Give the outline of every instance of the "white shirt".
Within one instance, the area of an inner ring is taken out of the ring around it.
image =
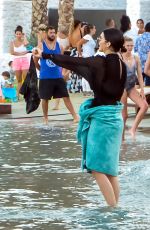
[[[24,46],[23,44],[18,47],[15,47],[15,44],[14,47],[14,52],[23,53],[21,52],[26,52],[27,51],[26,46]],[[25,55],[19,55],[21,56],[13,55],[14,57],[14,59],[19,58],[26,57],[26,53]]]
[[[2,75],[1,77],[0,75],[0,86],[4,86],[5,84],[5,80]]]
[[[90,34],[88,34],[84,36],[83,39],[88,41],[82,45],[82,56],[85,57],[89,57],[94,55],[95,53],[95,48],[96,44],[94,40]]]
[[[62,46],[64,50],[69,47],[69,39],[67,38],[63,38],[63,39],[59,37],[57,37],[57,42],[58,42],[60,46]]]

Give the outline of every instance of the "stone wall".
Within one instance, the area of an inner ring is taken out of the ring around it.
[[[0,0],[0,52],[8,52],[8,47],[9,42],[13,39],[15,27],[18,25],[22,25],[26,34],[30,34],[31,24],[32,2],[31,0]],[[110,10],[114,9],[119,10],[125,10],[127,5],[127,13],[131,18],[131,19],[134,25],[136,20],[136,19],[140,17],[144,19],[146,23],[147,22],[150,21],[150,16],[149,12],[150,0],[102,0],[75,0],[75,8],[79,8],[84,9],[82,8],[95,9],[103,9]],[[58,1],[60,0],[49,0],[48,4],[48,8],[58,8]]]
[[[17,25],[19,25],[23,26],[24,30],[24,31],[26,34],[30,34],[31,23],[32,3],[31,1],[24,1],[8,0],[6,1],[4,0],[2,4],[0,1],[0,29],[1,27],[0,36],[1,50],[0,52],[8,52],[8,49],[10,41],[13,39],[14,35],[14,31]]]
[[[118,10],[121,9],[125,9],[126,7],[126,0],[75,0],[75,8],[82,8],[87,9],[85,8],[92,9],[111,9],[109,10],[114,9]],[[58,6],[58,4],[59,0],[49,0],[48,4],[49,8],[57,8]]]
[[[136,3],[135,0],[127,0],[127,8],[126,6],[127,15],[129,15],[133,26],[137,25],[136,24],[136,20],[139,18],[141,18],[146,22],[144,23],[150,22],[150,15],[149,10],[150,4],[150,0],[136,0]]]

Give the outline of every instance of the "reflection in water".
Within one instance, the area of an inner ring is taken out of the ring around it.
[[[0,201],[1,205],[0,214],[0,229],[40,229],[48,230],[67,229],[71,230],[82,229],[101,229],[105,230],[110,229],[114,229],[124,230],[128,229],[133,230],[149,229],[149,218],[150,208],[148,204],[150,195],[149,187],[150,179],[150,170],[149,166],[150,162],[149,155],[150,146],[149,139],[149,133],[144,134],[143,130],[138,134],[137,141],[133,142],[129,140],[122,145],[122,153],[120,166],[121,197],[119,207],[114,209],[105,206],[105,202],[99,192],[97,186],[89,174],[81,173],[80,164],[81,151],[80,147],[76,142],[75,136],[76,124],[72,128],[70,122],[61,122],[53,123],[47,127],[40,124],[38,120],[30,119],[23,119],[25,120],[0,121],[1,128],[0,131],[0,163],[1,167],[0,188]]]

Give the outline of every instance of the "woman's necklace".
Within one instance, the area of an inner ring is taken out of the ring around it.
[[[125,59],[129,64],[132,60],[132,56],[125,56]]]

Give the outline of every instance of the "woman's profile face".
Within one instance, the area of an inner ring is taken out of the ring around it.
[[[126,48],[127,52],[132,52],[134,45],[133,41],[125,41],[124,47]]]
[[[105,38],[103,31],[100,35],[99,40],[99,51],[104,52],[105,52],[107,48],[108,48],[106,44],[107,44],[107,42]]]
[[[94,26],[91,30],[91,34],[94,35],[95,35],[96,31],[96,27]]]

